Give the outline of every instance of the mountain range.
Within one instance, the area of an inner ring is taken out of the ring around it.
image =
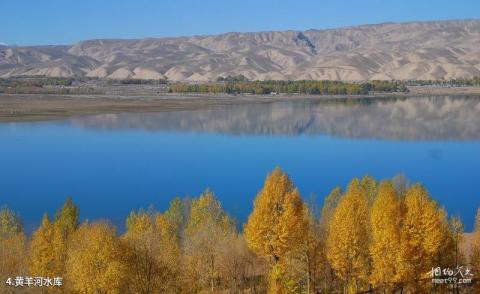
[[[91,77],[115,79],[168,79],[174,81],[209,81],[230,75],[243,75],[250,79],[261,80],[298,80],[302,79],[317,80],[346,80],[351,81],[370,80],[447,79],[480,76],[480,20],[453,20],[443,21],[400,23],[388,23],[321,30],[256,32],[252,33],[227,33],[219,35],[166,38],[151,38],[134,40],[114,39],[89,40],[70,45],[0,47],[0,77],[27,76],[76,77]]]

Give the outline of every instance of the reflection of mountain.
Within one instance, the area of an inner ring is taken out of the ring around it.
[[[137,114],[131,113],[100,115],[73,119],[74,123],[83,127],[103,129],[130,128],[164,131],[180,131],[211,132],[231,134],[274,135],[329,135],[352,138],[374,138],[408,140],[480,140],[480,98],[460,98],[436,97],[434,98],[386,99],[376,99],[294,102],[259,103],[224,106],[206,110]]]

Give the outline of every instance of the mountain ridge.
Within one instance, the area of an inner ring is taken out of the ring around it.
[[[321,80],[386,80],[467,78],[480,75],[480,20],[451,20],[419,22],[370,24],[321,30],[311,29],[303,31],[294,30],[255,32],[233,32],[216,35],[205,35],[159,38],[129,39],[95,39],[82,41],[71,45],[60,45],[9,47],[0,47],[0,77],[45,75],[59,77],[71,77],[75,76],[117,79],[167,79],[175,81],[210,81],[222,76],[242,74],[250,79],[263,80],[273,79],[294,80],[304,79]]]

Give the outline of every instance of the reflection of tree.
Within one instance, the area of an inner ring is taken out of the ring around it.
[[[465,140],[480,139],[480,98],[431,97],[427,98],[393,99],[345,99],[263,103],[228,105],[205,110],[138,114],[134,113],[114,114],[75,118],[74,123],[83,127],[105,129],[139,128],[155,131],[184,131],[225,133],[235,135],[241,134],[260,135],[328,135],[352,138],[373,138],[407,140]]]

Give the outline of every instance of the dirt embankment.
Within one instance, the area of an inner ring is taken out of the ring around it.
[[[413,87],[408,87],[409,91],[408,95],[419,95],[423,96],[430,95],[480,95],[480,87],[443,87],[421,86],[415,86]]]
[[[184,94],[170,94],[165,93],[154,96],[128,96],[106,95],[79,95],[13,94],[0,94],[0,122],[17,121],[27,121],[61,119],[72,116],[106,113],[135,112],[155,112],[168,111],[191,110],[206,108],[218,105],[250,103],[258,103],[307,99],[326,100],[350,98],[365,98],[366,96],[330,96],[308,95],[234,95]],[[410,93],[378,93],[369,96],[375,98],[415,97],[426,96],[442,96],[480,95],[480,87],[454,87],[450,88],[420,87],[410,87]]]
[[[60,119],[72,116],[107,113],[134,112],[154,112],[169,111],[192,110],[206,108],[217,105],[237,104],[241,103],[264,102],[268,102],[277,99],[272,97],[257,98],[259,97],[207,96],[190,95],[184,96],[177,96],[171,95],[159,97],[131,97],[87,96],[73,95],[69,96],[61,95],[0,95],[0,122],[17,121],[31,121]]]

